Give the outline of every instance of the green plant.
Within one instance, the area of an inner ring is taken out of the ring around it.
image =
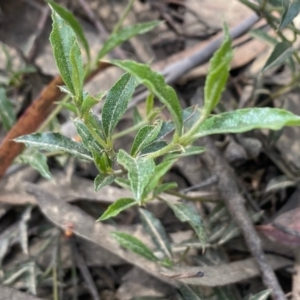
[[[113,217],[129,207],[138,206],[141,218],[156,245],[166,257],[160,263],[168,266],[172,265],[172,251],[165,231],[159,220],[145,208],[146,204],[155,198],[165,201],[182,222],[188,222],[195,231],[204,248],[206,241],[206,235],[200,217],[189,203],[174,203],[166,201],[161,194],[176,187],[176,183],[162,183],[162,179],[175,162],[183,156],[199,154],[206,150],[201,147],[193,146],[194,142],[201,137],[213,134],[226,133],[239,133],[260,128],[277,130],[285,126],[300,126],[300,117],[282,109],[270,108],[248,108],[212,115],[213,111],[220,99],[228,77],[233,52],[227,26],[224,26],[224,41],[211,60],[205,86],[204,105],[182,109],[174,89],[166,84],[162,75],[155,72],[147,65],[128,60],[124,61],[114,60],[110,62],[126,72],[105,95],[92,96],[83,90],[84,77],[92,70],[95,63],[90,62],[84,67],[78,40],[82,42],[88,58],[89,48],[77,24],[62,7],[50,2],[52,10],[53,27],[50,39],[58,68],[66,86],[60,88],[69,95],[72,101],[67,107],[77,114],[74,123],[82,142],[76,142],[58,133],[36,133],[19,137],[14,140],[46,151],[62,151],[78,158],[94,162],[99,172],[94,182],[96,191],[113,182],[131,190],[134,197],[117,199],[104,213],[99,219],[101,221]],[[137,123],[131,130],[138,130],[129,153],[122,149],[115,149],[115,139],[129,130],[114,136],[114,130],[127,108],[128,103],[132,97],[138,84],[146,86],[149,92],[146,102],[147,113],[145,118],[136,117]],[[134,35],[152,29],[158,22],[152,22],[123,29],[113,34],[104,45],[97,58],[101,58],[118,44]],[[114,232],[113,237],[123,246],[151,260],[160,261],[149,248],[134,237],[124,233]],[[92,109],[99,101],[104,101],[101,117],[93,113]],[[167,121],[162,120],[159,113],[164,107],[169,111],[171,119]],[[154,108],[154,96],[161,102],[162,107]],[[167,134],[172,138],[166,139]]]
[[[240,2],[244,4],[260,15],[264,16],[269,26],[274,30],[275,34],[274,36],[271,35],[263,29],[253,29],[250,33],[254,36],[275,47],[262,70],[264,72],[270,69],[281,65],[286,62],[292,71],[294,76],[288,86],[293,87],[297,85],[299,76],[297,73],[296,66],[300,61],[299,55],[297,49],[293,45],[297,38],[300,32],[298,28],[294,25],[293,21],[300,11],[300,3],[298,0],[292,1],[287,0],[279,1],[275,0],[267,1],[257,1],[257,4],[249,2],[248,0],[240,0]],[[287,28],[291,34],[287,34]],[[285,31],[281,30],[285,29]]]

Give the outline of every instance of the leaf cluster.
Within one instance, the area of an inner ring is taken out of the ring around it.
[[[53,24],[50,39],[56,63],[65,85],[62,90],[68,94],[72,100],[69,107],[77,114],[74,120],[80,143],[58,133],[51,132],[30,134],[16,138],[15,141],[43,150],[64,152],[81,159],[94,162],[99,172],[94,182],[96,191],[113,182],[132,191],[133,197],[117,199],[103,214],[98,221],[102,221],[108,219],[133,206],[138,206],[141,219],[147,231],[151,236],[155,244],[165,257],[160,263],[171,266],[173,256],[168,236],[159,220],[151,213],[144,208],[148,201],[157,198],[163,199],[160,194],[176,187],[176,183],[163,183],[163,177],[177,160],[184,156],[202,153],[205,149],[192,145],[196,140],[206,135],[229,133],[239,133],[255,129],[265,128],[277,130],[285,126],[300,126],[300,117],[282,109],[270,108],[248,108],[217,114],[213,113],[220,100],[228,78],[233,53],[230,36],[226,23],[224,27],[224,40],[218,51],[212,56],[205,85],[204,105],[182,109],[175,90],[166,84],[162,75],[152,70],[150,66],[132,61],[114,60],[110,61],[125,72],[109,91],[100,95],[95,96],[84,91],[84,80],[95,64],[91,64],[89,47],[79,24],[69,12],[54,2],[48,1],[52,11]],[[116,136],[115,131],[117,125],[126,111],[129,102],[132,98],[138,85],[143,85],[150,91],[146,101],[147,111],[143,119],[135,109],[136,123],[133,128],[137,131],[129,153],[115,147]],[[206,243],[206,235],[201,218],[192,205],[183,202],[176,204],[166,201],[178,219],[189,224],[194,230],[204,248]],[[127,27],[113,34],[104,44],[98,55],[98,60],[122,42],[137,34],[144,33],[158,25],[157,21]],[[123,246],[153,261],[160,261],[147,246],[134,237],[124,233],[114,232],[113,237]],[[94,114],[93,109],[100,101],[104,102],[101,115]],[[160,111],[165,108],[172,118],[166,121],[160,116]],[[89,62],[84,66],[79,42],[81,43]],[[154,107],[154,96],[162,104],[158,109]],[[278,60],[278,56],[270,58],[269,67]],[[0,95],[4,100],[0,105],[7,105],[0,89]],[[45,176],[49,176],[48,171],[44,171]],[[6,126],[12,126],[7,121]]]

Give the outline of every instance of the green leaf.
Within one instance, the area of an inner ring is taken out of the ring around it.
[[[155,27],[161,23],[157,21],[151,21],[153,22],[142,23],[131,26],[126,27],[113,34],[104,42],[103,46],[98,55],[97,60],[101,59],[103,57],[114,48],[122,43],[127,40],[136,35],[145,33],[151,30]]]
[[[190,204],[192,203],[178,203],[174,204],[170,202],[167,202],[167,203],[173,211],[176,216],[180,221],[184,222],[188,222],[190,225],[195,231],[197,235],[198,236],[203,248],[205,247],[206,241],[206,234],[200,216],[197,212],[195,208]]]
[[[164,183],[160,185],[153,190],[153,197],[156,197],[160,194],[168,190],[175,190],[178,186],[179,185],[175,182],[171,182],[167,183]]]
[[[50,174],[49,168],[47,164],[47,158],[44,154],[40,153],[37,149],[32,149],[30,152],[26,153],[26,152],[18,157],[20,158],[20,159],[23,163],[28,164],[39,172],[44,178],[48,179],[52,179],[51,172]]]
[[[230,112],[227,112],[216,115],[206,120],[200,127],[197,134],[197,137],[200,137],[213,134],[228,133],[239,133],[249,131],[255,129],[265,128],[267,129],[278,130],[285,126],[300,126],[300,117],[295,115],[288,111],[282,109],[272,108],[247,108],[245,109],[241,109]]]
[[[224,39],[220,47],[214,54],[210,61],[210,63],[204,89],[204,105],[203,114],[207,117],[220,100],[221,95],[226,85],[227,79],[229,74],[230,66],[231,61],[233,56],[233,52],[231,46],[231,39],[228,28],[226,22],[224,25]]]
[[[143,120],[143,119],[137,108],[138,107],[134,107],[133,112],[133,117],[134,125],[136,125],[142,122]]]
[[[6,130],[8,130],[15,124],[16,120],[16,118],[13,107],[11,103],[7,98],[6,96],[6,92],[4,88],[0,87],[0,117],[2,121],[3,125]]]
[[[85,95],[83,100],[81,108],[81,112],[83,116],[89,112],[94,106],[100,102],[105,94],[105,92],[100,93],[95,99],[95,97],[88,93]]]
[[[189,129],[193,124],[196,120],[197,121],[200,117],[199,111],[198,111],[195,106],[190,106],[192,107],[185,108],[182,113],[183,122],[184,124],[185,130]],[[160,133],[158,134],[157,139],[158,140],[164,139],[165,137],[175,129],[174,123],[171,121],[165,121],[167,122],[163,122]],[[194,121],[192,122],[191,123],[191,118]]]
[[[131,98],[135,89],[136,85],[136,80],[129,74],[125,73],[116,83],[110,90],[107,95],[103,108],[102,113],[102,120],[104,132],[107,138],[111,138],[112,133],[115,127],[122,116],[126,112],[128,102]]]
[[[77,41],[78,40],[75,40],[71,49],[70,56],[70,60],[72,68],[71,71],[72,71],[71,76],[72,81],[74,88],[76,97],[80,104],[82,103],[83,93],[84,75],[84,71],[81,54]]]
[[[151,143],[141,150],[140,154],[143,155],[158,151],[159,150],[167,146],[167,143],[164,141],[155,141]]]
[[[149,182],[144,191],[144,197],[148,195],[158,184],[161,179],[169,170],[172,166],[174,164],[175,160],[167,160],[169,161],[164,161],[155,167],[154,173],[152,175]]]
[[[68,87],[64,85],[65,86],[58,86],[58,87],[62,93],[64,93],[71,97],[73,97],[74,94],[70,91]]]
[[[114,181],[114,177],[113,175],[109,175],[107,176],[102,174],[98,174],[95,179],[94,182],[94,188],[96,192],[100,190],[103,187],[110,184]]]
[[[298,0],[292,0],[292,2],[288,1],[284,2],[284,6],[283,4],[284,9],[283,13],[281,17],[281,21],[278,30],[284,29],[283,28],[290,24],[299,13],[300,11],[300,1]]]
[[[111,173],[112,169],[111,166],[111,161],[105,151],[97,152],[99,151],[91,150],[94,161],[95,164],[100,173],[106,174]]]
[[[284,63],[287,59],[291,57],[294,50],[293,49],[289,43],[285,42],[281,42],[276,45],[272,53],[271,54],[262,70],[264,72],[272,68],[280,65]]]
[[[131,150],[131,154],[132,156],[136,156],[140,151],[151,143],[157,136],[160,131],[162,124],[160,120],[157,125],[146,125],[141,128],[140,129],[134,139]]]
[[[128,175],[130,182],[131,188],[135,196],[135,199],[140,202],[142,199],[143,192],[149,181],[154,172],[155,166],[153,159],[145,157],[140,157],[134,158],[127,154],[124,150],[120,149],[117,156],[117,162],[123,166],[128,171]]]
[[[52,31],[50,37],[50,41],[52,46],[56,64],[59,70],[63,80],[70,92],[74,95],[76,95],[74,86],[72,80],[72,74],[74,73],[73,69],[73,65],[70,58],[72,48],[76,42],[76,36],[71,27],[52,9],[52,20],[53,18]],[[74,48],[73,52],[76,50]]]
[[[89,131],[85,124],[79,119],[75,119],[74,122],[77,132],[81,139],[83,144],[86,148],[87,150],[91,151],[95,151],[99,153],[102,152],[103,148],[95,139]]]
[[[66,9],[55,2],[49,0],[47,1],[53,10],[72,28],[76,35],[78,39],[81,43],[87,55],[88,59],[89,61],[90,59],[90,51],[88,42],[86,38],[83,30],[80,24],[71,12]]]
[[[158,261],[158,260],[151,250],[142,242],[138,239],[131,235],[126,233],[116,231],[111,233],[114,238],[116,239],[119,244],[127,249],[128,249],[151,261]]]
[[[173,261],[168,258],[165,258],[161,260],[160,261],[161,266],[163,266],[167,268],[172,268],[174,265]]]
[[[154,95],[151,93],[150,92],[146,99],[146,113],[148,117],[151,113],[154,107]]]
[[[178,99],[175,90],[171,87],[166,84],[162,75],[158,73],[153,71],[148,65],[138,63],[133,61],[126,60],[122,61],[114,60],[111,62],[137,78],[139,82],[145,85],[167,108],[170,112],[176,128],[177,134],[180,136],[182,133],[182,110]]]
[[[117,200],[107,208],[107,209],[97,221],[102,221],[118,215],[118,214],[124,210],[133,206],[137,204],[137,203],[134,199],[130,198],[121,198]]]
[[[129,190],[131,189],[130,182],[127,178],[124,178],[118,177],[116,178],[115,179],[115,183],[122,187],[126,189],[130,189]]]
[[[291,71],[294,75],[296,72],[296,63],[294,58],[293,57],[294,56],[289,57],[287,60],[287,64],[291,70]]]
[[[97,115],[90,111],[88,114],[88,118],[87,116],[88,121],[93,128],[96,132],[99,137],[103,140],[105,140],[105,137],[103,131],[103,126],[102,122]]]
[[[268,289],[266,290],[265,290],[255,295],[251,296],[249,296],[251,297],[247,299],[249,300],[267,300],[269,297],[271,293],[272,292]]]
[[[37,133],[21,136],[13,140],[16,142],[25,143],[29,147],[37,147],[38,149],[42,149],[48,151],[62,151],[68,153],[73,156],[86,160],[93,161],[93,159],[91,155],[85,148],[81,143],[74,142],[73,140],[58,133],[48,132],[50,133]]]
[[[157,248],[163,252],[165,256],[171,259],[172,259],[172,254],[170,242],[164,228],[161,223],[159,219],[158,219],[150,212],[144,209],[139,209],[140,215],[145,229],[151,237],[154,243],[157,247]]]
[[[184,152],[179,156],[182,157],[193,155],[197,155],[203,153],[205,150],[205,148],[200,146],[190,146],[186,148],[185,147],[185,152]]]
[[[161,129],[157,137],[157,140],[159,140],[163,139],[175,129],[174,123],[171,121],[165,121],[167,122],[163,122]]]

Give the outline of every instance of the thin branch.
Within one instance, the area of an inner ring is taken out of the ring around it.
[[[133,4],[134,4],[134,0],[129,0],[129,1],[124,11],[124,12],[120,18],[120,19],[113,30],[112,34],[113,34],[117,33],[120,29],[124,21],[132,8]]]
[[[91,274],[89,269],[84,259],[80,253],[79,252],[77,248],[75,237],[71,237],[70,239],[71,247],[73,253],[76,261],[76,263],[81,273],[81,274],[85,281],[87,285],[93,300],[100,300],[99,294],[98,293],[97,288]]]
[[[225,203],[230,214],[240,229],[244,237],[246,243],[260,270],[264,284],[270,289],[273,299],[278,300],[285,300],[286,298],[278,282],[274,272],[267,260],[262,248],[260,239],[255,230],[244,204],[246,200],[244,198],[240,193],[235,179],[235,175],[232,170],[219,152],[215,146],[211,138],[206,138],[206,145],[207,151],[204,157],[211,170],[214,175],[218,176],[218,186],[219,192]]]

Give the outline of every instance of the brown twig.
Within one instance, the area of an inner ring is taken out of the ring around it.
[[[251,220],[244,205],[245,200],[240,193],[235,179],[235,175],[227,163],[222,157],[215,146],[211,138],[206,138],[206,145],[207,151],[205,157],[206,162],[210,167],[212,173],[218,176],[218,186],[219,192],[225,203],[230,214],[241,230],[246,243],[260,270],[264,284],[270,289],[273,299],[280,300],[286,299],[284,294],[271,267],[268,262],[262,248],[260,239],[257,234],[254,228]]]

